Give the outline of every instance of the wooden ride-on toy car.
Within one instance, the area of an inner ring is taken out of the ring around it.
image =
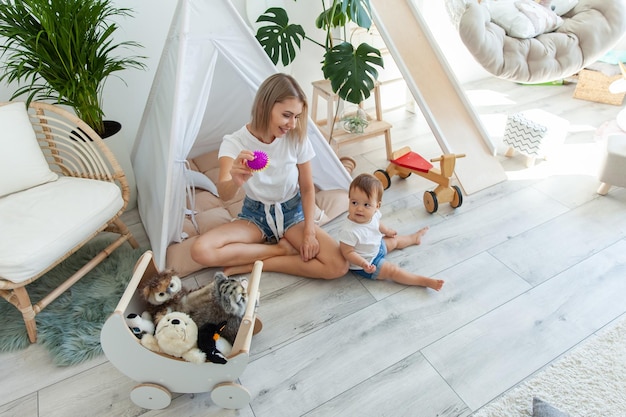
[[[382,183],[385,190],[391,186],[391,177],[397,175],[404,179],[414,173],[430,180],[438,184],[434,191],[425,191],[423,199],[426,210],[430,213],[436,212],[440,203],[449,203],[454,208],[461,207],[463,200],[461,188],[455,185],[450,186],[450,179],[454,172],[455,163],[457,158],[465,157],[465,154],[445,154],[440,157],[431,159],[430,162],[415,152],[411,151],[409,147],[405,147],[392,153],[389,165],[386,170],[378,170],[373,173]],[[440,162],[440,168],[438,169],[432,166],[431,162]]]

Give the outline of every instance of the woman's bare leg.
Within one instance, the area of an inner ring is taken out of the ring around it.
[[[381,266],[378,279],[389,279],[395,282],[406,285],[427,287],[439,291],[445,282],[443,280],[426,277],[409,272],[390,262],[386,261]]]
[[[253,263],[257,260],[264,260],[270,257],[292,255],[298,252],[287,242],[282,242],[278,244],[266,244],[261,232],[256,225],[244,220],[237,220],[214,228],[198,237],[191,248],[192,260],[208,267],[226,267]]]
[[[301,259],[298,251],[293,254],[270,257],[263,260],[263,270],[270,272],[278,272],[311,278],[330,279],[338,278],[344,276],[348,271],[348,263],[344,258],[340,251],[338,242],[322,229],[316,226],[316,236],[318,240],[320,248],[318,255],[314,258],[306,262]],[[289,228],[280,243],[287,242],[295,249],[300,247],[302,240],[304,223],[300,223]],[[253,263],[230,267],[224,269],[225,275],[233,275],[251,272]]]

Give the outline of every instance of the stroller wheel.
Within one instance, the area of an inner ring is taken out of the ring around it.
[[[131,391],[130,396],[131,400],[137,405],[143,408],[150,409],[162,409],[167,407],[171,402],[171,393],[165,388],[155,384],[145,383],[137,386]]]
[[[244,387],[235,383],[220,383],[214,387],[211,393],[211,398],[214,403],[219,406],[226,409],[240,409],[248,405],[251,399],[251,396],[248,390]]]

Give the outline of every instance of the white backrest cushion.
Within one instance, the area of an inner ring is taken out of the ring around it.
[[[552,0],[551,7],[554,7],[554,11],[557,15],[561,16],[567,13],[573,9],[577,4],[579,0]]]
[[[14,102],[0,107],[0,197],[36,186],[47,182],[56,180],[59,176],[51,171],[39,146],[24,103],[20,102]]]
[[[544,33],[551,32],[558,28],[564,21],[552,10],[540,5],[533,0],[482,0],[481,5],[488,8],[493,22],[503,28],[508,36],[522,39],[531,38]]]

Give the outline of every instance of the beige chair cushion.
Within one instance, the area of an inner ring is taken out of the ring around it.
[[[104,226],[123,207],[123,201],[119,187],[112,183],[102,181],[69,177],[61,177],[57,180],[0,198],[0,277],[15,282],[22,282],[39,274],[87,238],[97,229]]]
[[[508,36],[503,28],[492,22],[488,8],[474,1],[468,3],[460,18],[459,25],[459,34],[464,44],[479,64],[492,74],[499,77],[525,83],[534,83],[551,81],[572,75],[601,57],[621,39],[626,29],[626,2],[602,0],[580,0],[574,8],[563,16],[563,23],[553,32],[545,33],[531,39],[520,39]]]

